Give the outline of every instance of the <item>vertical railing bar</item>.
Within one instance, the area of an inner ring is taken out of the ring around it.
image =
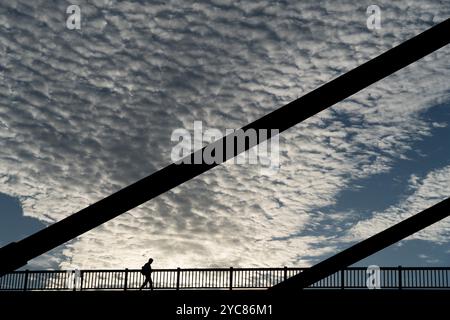
[[[23,291],[26,291],[27,290],[28,282],[28,278],[29,272],[28,268],[25,272],[24,283],[23,287]]]
[[[422,269],[422,275],[423,273],[422,279],[423,277],[422,284],[423,282],[422,287],[426,287],[426,273],[424,269]]]
[[[165,271],[163,272],[164,276],[164,288],[168,288],[169,286],[169,272],[167,271]]]
[[[437,287],[440,288],[441,288],[441,272],[438,268],[434,273],[438,276],[436,276],[437,281],[436,284],[437,282]]]
[[[214,270],[209,270],[208,286],[210,288],[214,288],[213,279],[214,279],[213,274],[214,276]]]
[[[189,288],[191,287],[190,278],[190,272],[191,271],[187,270],[186,275],[186,287]]]
[[[128,275],[129,269],[127,268],[125,269],[124,282],[124,291],[127,291],[128,287]]]
[[[430,287],[435,287],[435,281],[436,279],[433,271],[428,269],[427,271],[429,274],[430,281],[428,285]]]
[[[450,270],[446,269],[448,270],[445,270],[446,285],[446,288],[449,288],[450,287],[448,279],[448,275]]]
[[[176,288],[177,282],[177,270],[174,270],[172,273],[172,281],[171,288],[174,289]]]
[[[17,286],[16,281],[17,283],[18,274],[15,274],[11,276],[10,285],[11,289],[16,290],[17,290]]]
[[[230,267],[229,276],[229,289],[232,290],[233,288],[233,267]]]

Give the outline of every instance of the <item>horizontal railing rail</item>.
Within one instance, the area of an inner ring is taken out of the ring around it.
[[[307,268],[283,268],[188,268],[166,269],[153,269],[151,274],[154,290],[219,289],[267,289],[301,272]],[[144,282],[145,278],[139,269],[123,269],[121,270],[80,270],[58,271],[16,271],[0,277],[0,291],[69,290],[138,290]],[[323,279],[308,288],[313,289],[362,289],[366,288],[393,289],[450,289],[450,267],[438,267],[434,268],[422,267],[380,267],[378,273],[368,272],[368,268],[356,267],[342,270]],[[145,289],[150,289],[148,283]]]

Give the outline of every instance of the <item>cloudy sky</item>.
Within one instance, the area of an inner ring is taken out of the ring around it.
[[[239,128],[421,32],[450,17],[448,1],[429,0],[399,1],[239,1],[209,0],[198,2],[182,0],[142,1],[91,0],[87,1],[1,0],[0,5],[0,246],[20,239],[79,210],[171,163],[172,133],[177,128],[193,129],[193,121],[201,121],[206,128]],[[450,47],[446,47],[283,133],[280,139],[280,170],[275,174],[264,174],[259,165],[226,163],[30,262],[28,268],[139,268],[149,255],[155,259],[154,267],[271,266],[308,266],[450,196]],[[449,218],[368,259],[361,264],[442,266],[450,264],[450,222]],[[73,3],[81,7],[81,30],[68,30],[66,8]],[[381,8],[381,30],[368,30],[366,8],[373,3]]]

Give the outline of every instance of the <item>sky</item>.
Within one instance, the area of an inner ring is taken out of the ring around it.
[[[0,5],[0,246],[25,237],[170,164],[172,147],[171,133],[178,128],[192,130],[194,121],[202,121],[204,128],[238,128],[297,98],[449,17],[450,7],[446,1],[234,1],[131,1],[97,0],[85,1],[1,0]],[[450,196],[450,50],[447,46],[292,128],[280,134],[280,169],[274,174],[265,174],[259,165],[228,162],[29,262],[28,269],[114,268],[139,268],[151,255],[155,268],[194,267],[247,267],[310,266]],[[448,266],[450,262],[450,219],[446,219],[358,263],[385,266]],[[68,30],[66,8],[74,3],[81,8],[81,29]],[[381,29],[368,29],[366,8],[374,3],[381,8]]]

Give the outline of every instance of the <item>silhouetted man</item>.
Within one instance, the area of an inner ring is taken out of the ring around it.
[[[142,266],[141,271],[141,273],[145,276],[145,280],[140,289],[141,290],[148,284],[146,283],[150,283],[150,287],[152,291],[153,289],[153,282],[151,276],[152,270],[151,265],[154,259],[150,258],[147,263]]]

